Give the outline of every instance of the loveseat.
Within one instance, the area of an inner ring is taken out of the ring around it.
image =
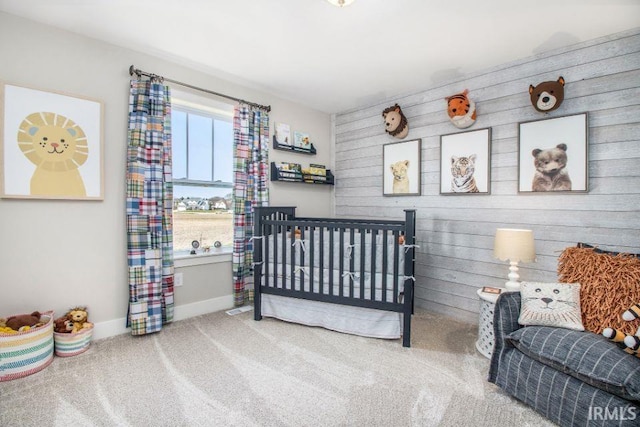
[[[613,343],[600,335],[585,331],[581,332],[557,327],[541,326],[521,326],[518,322],[521,306],[521,296],[519,292],[502,293],[496,303],[494,314],[494,346],[488,379],[509,394],[528,405],[545,417],[562,426],[640,426],[640,358],[626,354]]]

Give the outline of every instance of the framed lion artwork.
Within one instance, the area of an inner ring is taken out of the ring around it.
[[[385,144],[383,147],[383,196],[415,196],[421,194],[421,139]]]
[[[76,199],[81,200],[104,200],[103,190],[102,103],[95,100],[2,83],[0,93],[3,103],[0,118],[0,155],[2,162],[2,172],[0,176],[2,198]]]

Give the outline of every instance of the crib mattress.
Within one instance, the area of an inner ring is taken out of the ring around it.
[[[399,339],[402,334],[402,313],[393,312],[313,301],[267,294],[261,294],[261,310],[263,316],[275,318],[285,321],[311,326],[322,327],[334,331],[367,337],[390,339]]]

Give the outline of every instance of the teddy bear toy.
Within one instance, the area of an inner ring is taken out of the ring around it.
[[[447,104],[447,112],[451,122],[458,128],[467,128],[474,124],[476,120],[476,109],[474,101],[468,98],[468,91],[466,88],[464,91],[446,98]]]
[[[59,318],[54,321],[54,332],[61,333],[71,333],[73,330],[73,322],[66,316],[64,316]]]
[[[88,321],[88,313],[85,307],[75,307],[68,312],[66,316],[73,324],[71,333],[77,333],[83,329],[92,327],[94,325]]]
[[[535,170],[532,185],[532,191],[536,192],[545,191],[566,191],[571,190],[572,183],[566,168],[567,162],[567,144],[559,144],[555,147],[547,149],[535,149],[531,151],[534,158],[534,164]]]
[[[636,336],[626,334],[621,331],[611,328],[605,328],[602,333],[603,336],[616,343],[626,352],[640,358],[640,326],[634,335]],[[640,304],[635,304],[623,313],[621,317],[627,321],[632,321],[640,318]]]
[[[565,82],[562,76],[560,76],[557,81],[546,81],[541,83],[536,86],[530,85],[529,88],[530,99],[533,106],[538,112],[548,112],[557,109],[561,104],[564,98],[564,86]]]
[[[396,102],[396,104],[383,110],[382,114],[385,124],[385,131],[390,135],[400,139],[405,138],[407,135],[409,130],[408,126],[408,122],[399,105]]]
[[[7,318],[5,323],[7,328],[8,327],[16,331],[25,331],[30,329],[35,326],[37,326],[40,322],[41,314],[37,311],[32,312],[34,313],[29,314],[25,314],[14,316]]]

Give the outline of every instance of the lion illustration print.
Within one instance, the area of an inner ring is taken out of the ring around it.
[[[398,194],[409,193],[409,178],[408,176],[409,160],[403,160],[392,164],[390,167],[393,177],[393,185],[392,189],[394,194]]]
[[[58,114],[50,112],[37,112],[29,115],[23,120],[19,128],[17,139],[19,147],[28,160],[32,162],[36,167],[30,182],[30,195],[36,195],[80,197],[86,196],[85,186],[78,168],[86,162],[89,153],[87,139],[84,132],[73,120]]]

